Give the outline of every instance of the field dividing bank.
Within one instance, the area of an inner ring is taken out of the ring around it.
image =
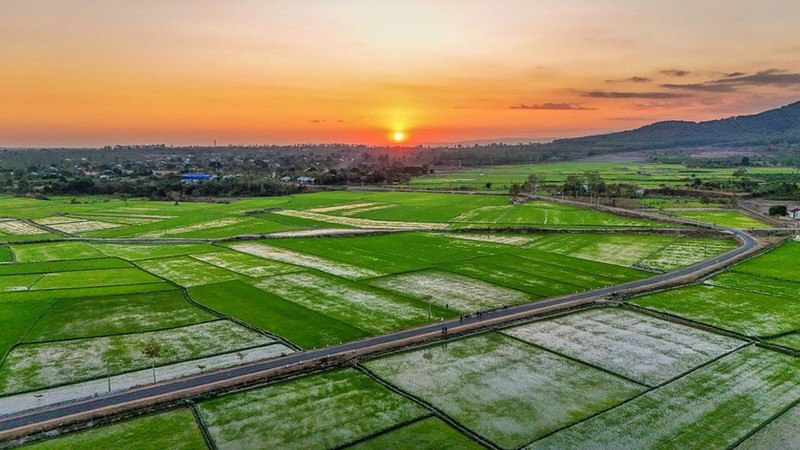
[[[752,430],[793,404],[800,396],[800,386],[795,382],[800,374],[800,359],[751,345],[713,362],[677,380],[660,387],[608,411],[550,435],[530,445],[527,449],[591,448],[596,449],[644,448],[693,448],[724,449],[737,442]]]

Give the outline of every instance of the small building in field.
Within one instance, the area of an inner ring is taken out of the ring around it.
[[[297,182],[302,185],[312,184],[315,182],[315,178],[304,176],[302,176],[297,178]]]
[[[799,208],[796,207],[788,211],[790,217],[796,220],[800,220],[800,208]]]
[[[180,179],[185,182],[195,182],[211,180],[213,177],[212,175],[204,173],[188,173],[181,176],[183,177]]]

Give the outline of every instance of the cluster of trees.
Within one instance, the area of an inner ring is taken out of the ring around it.
[[[599,202],[602,196],[618,198],[635,197],[640,188],[636,185],[625,183],[609,183],[605,181],[598,171],[590,170],[580,174],[569,174],[561,185],[553,184],[547,185],[544,178],[536,174],[530,174],[524,183],[513,183],[508,191],[513,197],[522,194],[536,194],[539,189],[545,187],[552,193],[559,193],[575,197],[589,195],[591,202]]]

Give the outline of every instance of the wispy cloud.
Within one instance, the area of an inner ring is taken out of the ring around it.
[[[671,76],[679,77],[683,77],[690,74],[690,72],[685,70],[671,69],[667,70],[663,70],[658,73],[660,73],[664,75]]]
[[[794,86],[800,86],[800,73],[795,73],[780,69],[769,69],[751,74],[740,72],[725,73],[723,78],[710,80],[700,83],[678,84],[661,84],[660,86],[667,89],[708,92],[733,92],[741,88],[751,86],[777,86],[781,87]]]
[[[639,76],[632,76],[632,77],[624,79],[616,80],[612,79],[604,80],[608,83],[621,83],[625,82],[640,83],[646,83],[652,81],[651,78],[647,77]]]
[[[752,74],[729,75],[725,78],[713,81],[714,84],[729,84],[759,86],[769,85],[776,86],[786,86],[800,84],[800,73],[793,73],[780,69],[769,69]]]
[[[545,103],[541,104],[535,104],[527,105],[523,104],[511,106],[510,109],[529,110],[594,110],[597,108],[586,107],[579,104],[563,103]]]
[[[691,94],[666,92],[630,92],[608,91],[586,91],[581,93],[582,97],[599,98],[626,99],[667,99],[689,97]]]
[[[676,84],[671,84],[660,84],[661,87],[669,89],[678,89],[694,91],[711,92],[730,92],[735,91],[735,87],[726,84],[704,83]]]

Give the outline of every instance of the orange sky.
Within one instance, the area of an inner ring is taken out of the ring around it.
[[[2,0],[0,14],[0,146],[91,146],[137,143],[195,144],[241,144],[321,142],[388,143],[395,132],[405,132],[408,144],[510,137],[541,138],[579,135],[630,128],[662,119],[702,120],[759,111],[800,100],[800,42],[797,38],[800,4],[797,0],[751,1],[734,0],[604,1],[531,0],[375,1],[301,0],[276,1],[138,0]]]

